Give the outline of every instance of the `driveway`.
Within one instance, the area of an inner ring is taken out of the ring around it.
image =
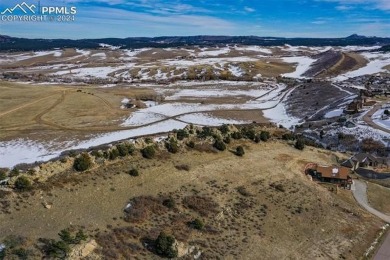
[[[371,207],[368,202],[367,195],[367,187],[366,183],[358,180],[354,180],[352,187],[353,194],[357,202],[364,208],[371,213],[375,215],[383,220],[388,223],[390,223],[390,216],[387,215]],[[373,259],[376,260],[389,260],[390,258],[390,233],[388,232],[385,239],[376,253],[376,254]]]

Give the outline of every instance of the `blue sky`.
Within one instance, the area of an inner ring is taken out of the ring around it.
[[[245,35],[295,37],[343,37],[355,33],[370,36],[390,36],[390,0],[218,0],[210,1],[200,0],[196,1],[182,0],[135,0],[131,1],[117,0],[41,0],[41,5],[72,6],[77,7],[76,21],[67,23],[51,22],[6,22],[0,21],[0,34],[22,37],[35,38],[69,38],[73,39],[88,38],[147,36],[194,35]],[[0,11],[23,1],[0,0]],[[29,4],[37,4],[37,0],[24,0]]]

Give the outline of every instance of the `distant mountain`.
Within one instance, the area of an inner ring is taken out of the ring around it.
[[[344,38],[290,38],[268,37],[246,36],[214,36],[210,35],[188,36],[182,36],[146,37],[114,38],[90,39],[71,40],[67,39],[33,39],[19,38],[2,35],[0,35],[0,51],[26,51],[47,50],[57,48],[99,48],[101,43],[118,46],[125,48],[162,47],[203,46],[211,46],[231,44],[271,46],[278,46],[288,44],[294,46],[336,46],[359,45],[390,45],[390,38],[368,37],[355,34]]]
[[[355,34],[353,34],[345,38],[348,39],[366,39],[371,37],[367,37],[362,35]],[[375,36],[374,38],[376,38]]]

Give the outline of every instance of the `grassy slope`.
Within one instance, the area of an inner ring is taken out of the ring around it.
[[[382,223],[359,208],[355,203],[349,191],[342,191],[337,195],[310,181],[301,172],[307,162],[331,163],[333,156],[329,152],[307,147],[303,152],[277,141],[257,144],[241,141],[235,141],[245,145],[246,154],[242,159],[229,152],[207,153],[196,151],[183,151],[175,155],[163,153],[158,158],[150,160],[141,159],[139,155],[127,158],[82,174],[72,173],[65,173],[50,180],[47,191],[37,191],[28,196],[19,196],[12,201],[9,210],[9,214],[0,214],[0,239],[12,234],[28,236],[32,238],[45,237],[55,237],[58,231],[71,225],[84,226],[90,235],[95,235],[103,248],[100,252],[126,258],[136,255],[151,258],[151,253],[142,247],[141,238],[155,238],[159,231],[164,230],[175,235],[180,241],[197,246],[206,259],[221,256],[226,259],[286,259],[320,259],[337,258],[341,255],[354,259],[360,257],[374,238]],[[163,210],[145,205],[145,214],[140,221],[125,222],[123,210],[129,199],[140,196],[150,196],[157,198],[170,195],[176,200],[177,210]],[[194,195],[211,198],[219,206],[206,208],[207,215],[183,206],[183,198]],[[197,217],[203,219],[208,226],[205,231],[199,232],[188,228],[186,222]],[[141,173],[140,177],[131,177],[126,172],[133,166],[137,166]],[[173,166],[182,164],[189,165],[190,171],[179,171]],[[51,209],[43,208],[42,203],[53,204]],[[133,245],[132,249],[122,249],[125,243]],[[243,187],[248,194],[238,192],[237,187]],[[277,189],[269,184],[281,185],[282,191]],[[238,143],[229,145],[233,149]]]

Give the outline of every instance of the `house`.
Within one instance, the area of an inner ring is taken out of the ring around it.
[[[314,164],[314,166],[311,166],[307,169],[306,174],[310,174],[313,178],[318,180],[322,182],[327,182],[336,184],[341,186],[347,189],[350,189],[352,184],[352,178],[348,175],[351,173],[351,169],[343,166],[322,166]]]
[[[360,153],[353,156],[349,159],[340,164],[342,165],[342,166],[350,168],[353,170],[355,170],[361,167],[362,168],[372,167],[379,168],[388,168],[390,163],[388,158],[381,157],[377,157],[373,155],[365,153]]]

